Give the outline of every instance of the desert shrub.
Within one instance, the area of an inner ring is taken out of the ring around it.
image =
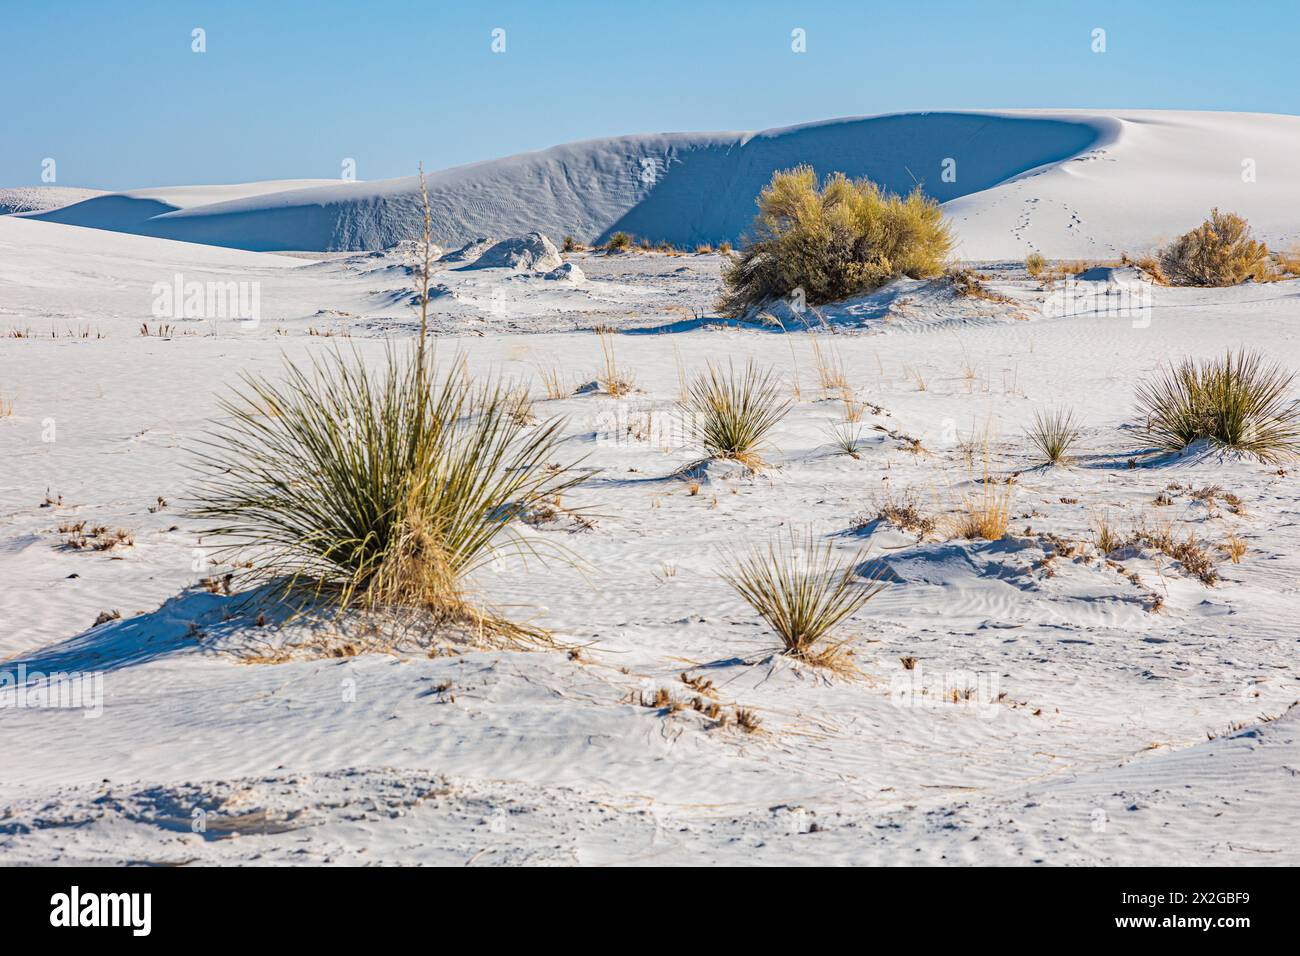
[[[1287,396],[1295,374],[1274,363],[1266,363],[1256,351],[1227,352],[1224,358],[1197,362],[1188,358],[1176,366],[1170,364],[1150,380],[1137,387],[1137,402],[1148,436],[1161,448],[1178,452],[1200,439],[1252,455],[1262,462],[1277,462],[1300,454],[1300,402]]]
[[[1045,269],[1047,264],[1046,260],[1040,253],[1032,252],[1025,257],[1025,266],[1028,273],[1032,278],[1037,278],[1042,274]]]
[[[759,213],[739,257],[723,271],[725,289],[720,308],[725,314],[736,315],[802,288],[807,304],[815,305],[870,291],[898,276],[929,277],[942,273],[954,241],[937,202],[916,190],[904,197],[889,193],[866,179],[852,180],[837,172],[820,184],[811,166],[776,172],[758,197]]]
[[[711,362],[707,372],[696,377],[688,386],[686,400],[680,406],[686,420],[687,431],[711,457],[735,460],[751,468],[761,467],[763,463],[759,451],[768,433],[789,411],[791,402],[781,397],[779,381],[772,370],[760,371],[750,360],[740,374],[731,364],[725,374]]]
[[[1173,285],[1218,287],[1236,285],[1251,277],[1261,278],[1269,269],[1269,253],[1265,244],[1252,239],[1249,226],[1243,218],[1233,213],[1220,213],[1216,207],[1204,223],[1175,240],[1161,252],[1159,259],[1161,270]]]
[[[833,666],[842,663],[842,644],[822,645],[834,630],[886,586],[876,578],[861,579],[855,570],[865,557],[861,551],[845,561],[837,561],[831,544],[817,545],[810,529],[802,535],[791,529],[788,541],[777,535],[765,546],[757,546],[745,552],[730,554],[722,576],[768,624],[781,640],[783,653],[810,663]]]
[[[461,358],[440,372],[419,346],[409,358],[390,348],[378,372],[335,351],[302,367],[286,359],[284,379],[278,383],[246,375],[243,388],[220,403],[227,418],[213,425],[198,449],[199,482],[193,514],[216,523],[204,532],[221,540],[224,549],[250,559],[248,577],[282,586],[282,596],[373,610],[407,607],[429,611],[435,623],[472,627],[480,636],[540,640],[542,632],[508,623],[471,605],[466,593],[466,575],[505,551],[529,548],[510,520],[537,499],[553,496],[580,480],[570,466],[551,463],[562,437],[559,419],[529,427],[519,418],[519,390],[490,376],[472,384]]]
[[[627,251],[631,246],[632,242],[632,238],[627,232],[619,231],[611,235],[605,246],[606,253],[614,253]]]
[[[566,235],[563,240],[562,251],[568,253],[576,251],[577,245],[574,237],[570,235]]]
[[[1033,423],[1025,434],[1046,462],[1052,464],[1065,464],[1068,460],[1069,449],[1078,439],[1080,431],[1070,410],[1056,410],[1048,413],[1038,410],[1035,414]]]

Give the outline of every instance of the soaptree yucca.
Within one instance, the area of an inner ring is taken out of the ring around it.
[[[1137,388],[1138,409],[1147,433],[1158,447],[1178,452],[1200,439],[1250,455],[1264,462],[1276,462],[1300,455],[1300,402],[1288,396],[1295,374],[1274,363],[1266,363],[1257,351],[1228,352],[1223,358],[1199,362],[1189,359],[1166,367]]]
[[[1034,423],[1026,430],[1026,435],[1038,451],[1045,463],[1053,465],[1062,465],[1068,463],[1070,449],[1080,436],[1080,430],[1072,412],[1063,408],[1051,411],[1035,410]]]
[[[752,469],[763,466],[760,450],[768,434],[790,409],[790,402],[782,397],[779,383],[771,369],[762,372],[750,361],[740,373],[730,364],[725,373],[710,362],[707,372],[696,377],[687,388],[686,400],[680,404],[688,432],[704,449],[710,457],[735,460]]]
[[[226,417],[212,426],[198,450],[199,479],[195,515],[215,522],[205,533],[247,558],[252,578],[281,583],[285,594],[324,599],[340,608],[416,608],[431,612],[435,623],[466,626],[499,638],[537,638],[540,633],[501,621],[472,605],[466,594],[465,577],[489,560],[527,545],[512,520],[535,501],[554,496],[581,479],[571,468],[551,463],[561,439],[561,420],[531,426],[518,413],[518,390],[493,377],[472,383],[460,357],[440,369],[417,348],[408,353],[391,346],[376,371],[353,355],[332,351],[301,366],[286,359],[282,382],[245,375],[243,388],[220,403]]]
[[[812,306],[871,291],[897,276],[926,277],[941,275],[954,242],[938,203],[917,189],[904,197],[889,193],[867,179],[852,180],[837,172],[820,184],[811,166],[777,171],[758,197],[759,212],[740,255],[724,270],[725,291],[720,306],[725,314],[736,315],[802,288],[805,301]]]
[[[766,622],[780,639],[783,653],[805,662],[836,667],[844,665],[843,644],[828,641],[833,631],[886,586],[875,576],[861,577],[857,569],[866,556],[861,551],[844,560],[838,560],[830,543],[818,546],[810,529],[801,534],[791,529],[788,538],[779,535],[764,545],[729,554],[722,576]]]
[[[1250,278],[1263,279],[1270,270],[1269,252],[1265,244],[1252,239],[1250,229],[1245,219],[1233,213],[1221,213],[1217,208],[1212,210],[1209,218],[1199,226],[1181,236],[1163,250],[1159,258],[1159,266],[1172,285],[1216,287],[1236,285]]]

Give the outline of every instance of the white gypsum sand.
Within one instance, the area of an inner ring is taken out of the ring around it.
[[[477,575],[478,590],[516,618],[540,623],[582,651],[475,652],[431,658],[415,649],[329,658],[285,647],[306,639],[306,626],[201,585],[226,573],[185,513],[191,447],[240,373],[278,377],[282,361],[341,347],[373,362],[416,326],[409,250],[308,257],[256,253],[8,216],[0,218],[0,333],[1,424],[0,672],[102,674],[102,714],[19,703],[13,687],[0,688],[0,862],[859,863],[1296,863],[1297,671],[1300,498],[1294,470],[1205,449],[1176,459],[1152,456],[1135,422],[1134,387],[1166,361],[1248,346],[1298,369],[1296,280],[1215,290],[1154,287],[1140,316],[1114,314],[1101,299],[1070,316],[1016,261],[982,263],[986,287],[1009,301],[955,297],[946,282],[905,281],[824,311],[818,334],[714,319],[720,256],[571,253],[586,281],[436,262],[431,317],[439,358],[463,351],[474,374],[495,370],[530,382],[537,416],[566,415],[566,448],[597,472],[564,500],[592,518],[588,529],[562,512],[523,531],[567,547],[584,566],[508,560]],[[861,676],[854,679],[773,656],[777,641],[719,576],[720,549],[761,542],[806,524],[845,557],[865,546],[890,586],[841,627]],[[715,462],[691,479],[674,474],[698,458],[675,414],[680,372],[749,359],[777,370],[795,407],[773,430],[761,474]],[[259,283],[260,320],[172,317],[159,337],[153,285],[184,281]],[[1150,548],[1097,554],[1099,520],[1122,533],[1164,525],[1205,542],[1221,576],[1213,587]],[[1033,243],[1050,257],[1110,248],[1138,199],[1117,189],[1113,211],[1096,205],[1080,226],[1043,218]],[[1010,485],[1010,535],[997,542],[953,539],[943,529],[987,472]],[[1039,468],[1025,431],[1040,409],[1070,407],[1082,429],[1070,467]],[[845,396],[819,386],[814,347],[841,362],[860,412],[856,459],[836,449],[830,430],[845,419]],[[637,389],[623,399],[577,388],[597,378],[603,357],[594,326],[613,326],[615,355]],[[1161,179],[1170,233],[1195,225],[1213,202],[1189,179],[1185,196]],[[81,522],[129,532],[133,543],[102,551],[68,548],[59,528]],[[887,501],[910,501],[940,527],[924,537],[874,516]],[[1026,247],[992,211],[982,259],[1019,259]],[[1276,221],[1300,221],[1290,181],[1259,182]],[[1033,187],[1052,174],[998,185],[960,202]],[[569,395],[546,399],[538,366],[557,372]],[[761,721],[753,734],[734,724],[738,706]],[[1080,188],[1067,162],[1050,189]],[[1246,544],[1238,564],[1218,548],[1234,538]],[[684,708],[645,706],[663,688]],[[691,705],[696,696],[731,719],[724,724]],[[1156,170],[1135,145],[1128,166]],[[956,216],[964,256],[973,242]]]

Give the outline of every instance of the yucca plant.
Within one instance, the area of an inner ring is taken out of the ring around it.
[[[198,449],[199,482],[193,514],[216,523],[203,533],[218,538],[226,549],[251,558],[251,579],[278,582],[284,594],[325,599],[339,609],[416,607],[432,613],[434,623],[469,626],[479,633],[512,641],[541,639],[542,632],[505,622],[469,602],[465,581],[476,568],[509,550],[530,549],[511,522],[532,501],[555,495],[582,479],[571,467],[550,464],[561,440],[562,421],[553,419],[531,428],[519,414],[519,390],[492,377],[473,385],[461,357],[439,372],[420,342],[409,356],[390,346],[378,371],[335,350],[302,366],[285,359],[285,379],[278,383],[244,375],[244,387],[220,403],[227,418],[213,425]]]
[[[855,571],[866,555],[860,551],[843,561],[837,560],[831,543],[818,546],[810,529],[801,534],[791,529],[787,540],[778,534],[765,545],[726,555],[728,565],[721,575],[767,623],[782,642],[782,653],[809,663],[834,667],[843,666],[843,643],[825,643],[833,631],[886,586],[876,577],[863,578]]]
[[[1300,455],[1300,402],[1287,396],[1295,374],[1274,363],[1267,363],[1257,351],[1228,351],[1224,358],[1198,362],[1189,358],[1164,368],[1151,380],[1137,386],[1137,402],[1148,436],[1162,449],[1179,452],[1201,438],[1253,456],[1263,462],[1276,462]]]
[[[1080,436],[1080,430],[1075,421],[1072,411],[1059,409],[1051,412],[1036,411],[1033,424],[1025,434],[1047,463],[1055,465],[1067,464],[1069,460],[1068,453],[1070,448]]]
[[[203,533],[218,538],[226,549],[251,558],[250,579],[281,584],[283,594],[325,599],[340,609],[357,606],[370,610],[415,607],[433,613],[434,623],[460,624],[507,639],[537,639],[542,633],[502,621],[469,603],[464,580],[486,562],[512,550],[531,550],[511,522],[529,503],[558,494],[582,479],[572,468],[550,463],[562,437],[562,421],[555,419],[530,427],[520,415],[518,390],[491,377],[473,386],[459,357],[439,375],[436,366],[390,347],[379,371],[334,350],[304,366],[286,360],[283,382],[243,376],[244,388],[220,403],[227,418],[213,425],[198,448],[199,484],[193,514],[215,523]]]
[[[707,372],[696,377],[688,386],[686,401],[678,405],[685,416],[688,433],[701,444],[709,457],[735,460],[754,470],[764,465],[759,452],[769,432],[789,411],[791,402],[781,397],[780,383],[771,368],[761,372],[750,360],[740,374],[730,363],[725,374],[710,362]]]

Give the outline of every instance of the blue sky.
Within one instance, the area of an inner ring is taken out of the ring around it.
[[[1300,3],[1269,0],[1244,6],[1207,0],[1172,2],[916,2],[641,2],[345,2],[333,0],[99,2],[6,3],[0,74],[0,186],[39,184],[43,158],[55,158],[59,184],[103,188],[339,176],[344,158],[355,158],[358,179],[411,175],[420,159],[430,170],[591,137],[640,132],[759,129],[833,117],[917,109],[1024,107],[1143,107],[1300,113],[1300,89],[1294,65],[1300,29]],[[207,52],[191,52],[191,30],[205,29]],[[806,30],[806,53],[791,52],[791,30]],[[1106,53],[1092,52],[1092,30],[1106,30]],[[505,53],[491,52],[493,29],[505,29]]]

